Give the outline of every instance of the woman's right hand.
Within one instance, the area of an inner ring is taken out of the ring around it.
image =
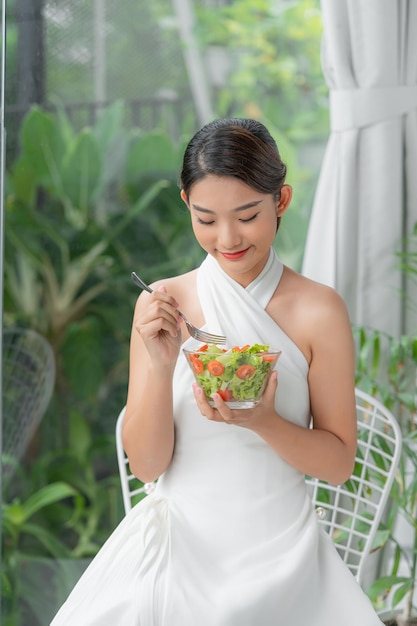
[[[164,286],[159,286],[151,295],[145,292],[139,297],[134,323],[134,327],[141,337],[152,361],[164,365],[172,365],[176,362],[182,341],[181,330],[181,318],[178,311],[178,302],[168,294]]]
[[[132,326],[129,367],[129,381],[125,416],[123,424],[123,445],[128,456],[131,470],[142,482],[152,482],[165,471],[171,461],[174,445],[173,388],[172,387],[173,375],[181,344],[180,318],[175,298],[169,295],[165,287],[159,285],[151,295],[144,291],[137,300]]]

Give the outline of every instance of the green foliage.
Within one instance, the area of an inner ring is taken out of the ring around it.
[[[16,466],[14,474],[4,487],[3,502],[2,554],[3,558],[2,581],[4,617],[8,626],[16,626],[27,623],[43,625],[49,621],[72,587],[81,572],[70,564],[76,560],[86,565],[110,534],[122,516],[122,506],[119,479],[117,475],[113,436],[98,436],[79,412],[73,410],[71,416],[69,442],[66,448],[52,450],[42,455],[28,467]],[[44,576],[51,576],[50,584],[42,592],[43,603],[39,604],[39,590],[37,582],[40,570],[45,570]]]
[[[417,335],[405,335],[397,339],[375,330],[361,327],[354,329],[356,341],[356,385],[375,396],[389,408],[399,421],[403,435],[403,450],[400,464],[391,493],[391,503],[386,520],[380,531],[384,533],[386,546],[392,549],[393,555],[391,570],[377,579],[367,591],[376,608],[383,608],[389,593],[391,606],[395,607],[405,598],[404,618],[409,619],[416,608],[412,605],[417,573],[417,407],[416,385],[417,375]],[[406,520],[413,531],[414,544],[409,555],[406,545],[401,545],[401,537],[396,537],[396,524],[398,519]],[[399,575],[400,564],[404,564],[408,570],[408,576]]]
[[[5,324],[31,327],[43,334],[53,346],[57,362],[57,385],[52,407],[58,406],[61,418],[58,428],[44,430],[54,432],[54,446],[63,444],[68,433],[69,409],[79,399],[91,422],[103,419],[103,410],[110,396],[114,401],[107,411],[114,420],[114,403],[119,408],[124,400],[127,375],[127,354],[131,322],[137,291],[130,282],[130,272],[135,268],[147,280],[191,269],[201,257],[201,251],[191,235],[188,213],[180,200],[177,178],[180,165],[180,148],[163,131],[144,133],[137,129],[127,132],[123,126],[123,105],[118,102],[105,110],[95,126],[76,132],[62,112],[55,116],[35,107],[26,115],[21,130],[21,152],[7,172],[5,274]]]
[[[265,123],[277,141],[283,160],[288,164],[288,182],[294,186],[293,204],[285,216],[276,241],[276,246],[282,260],[296,270],[300,271],[318,170],[319,162],[303,165],[304,158],[303,151],[307,142],[323,143],[329,134],[327,86],[323,78],[320,55],[320,44],[322,25],[319,0],[298,0],[294,2],[277,3],[272,0],[234,0],[221,7],[208,7],[197,3],[193,4],[196,17],[196,33],[203,54],[208,60],[212,48],[220,49],[224,57],[223,65],[231,67],[225,82],[216,86],[213,92],[213,107],[217,116],[229,115],[253,117]],[[219,73],[222,69],[218,61],[213,71]]]
[[[360,327],[354,329],[354,334],[356,341],[356,384],[368,393],[377,397],[393,412],[399,422],[404,436],[415,430],[417,411],[415,392],[415,386],[417,366],[417,336],[411,335],[404,335],[397,339],[390,336],[383,332],[368,328]]]
[[[326,87],[322,75],[319,43],[322,31],[320,8],[318,0],[299,0],[295,2],[277,3],[270,0],[236,0],[220,8],[208,8],[196,4],[197,32],[203,48],[214,45],[227,49],[232,68],[225,85],[219,89],[215,108],[220,115],[230,113],[268,119],[286,133],[289,138],[297,141],[328,132]]]
[[[45,486],[30,494],[24,501],[20,498],[13,498],[9,503],[2,502],[2,565],[1,570],[2,592],[2,616],[7,626],[14,626],[22,609],[19,570],[20,565],[31,553],[35,552],[47,554],[55,558],[66,558],[69,554],[68,549],[61,541],[57,539],[55,533],[48,530],[38,520],[37,515],[48,509],[54,504],[66,499],[74,497],[76,493],[71,486],[63,482],[56,482]]]

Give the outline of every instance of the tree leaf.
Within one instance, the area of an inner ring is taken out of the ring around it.
[[[102,333],[99,327],[92,317],[84,319],[82,322],[73,323],[69,328],[61,352],[63,363],[63,367],[71,388],[76,397],[80,399],[85,399],[90,398],[97,394],[99,387],[103,380],[105,373],[103,369],[103,348]]]
[[[97,143],[90,129],[84,129],[76,138],[70,147],[65,157],[62,170],[64,192],[69,199],[74,207],[80,209],[85,215],[90,207],[92,199],[100,181],[102,163]]]
[[[156,130],[138,138],[133,144],[128,154],[126,175],[128,184],[134,184],[138,182],[141,177],[158,173],[158,178],[162,178],[167,173],[172,173],[177,171],[178,165],[175,151],[172,142],[168,136],[160,130]]]
[[[60,128],[49,113],[45,113],[35,106],[31,110],[25,117],[22,124],[20,136],[21,136],[22,154],[24,159],[31,167],[36,176],[45,187],[57,191],[61,189],[61,165],[64,152],[64,142],[61,133]]]
[[[122,127],[125,108],[123,101],[119,100],[104,109],[94,126],[93,130],[93,134],[97,142],[101,154],[105,153],[115,137],[120,131]]]
[[[22,505],[24,512],[25,519],[28,520],[37,512],[49,505],[65,498],[75,495],[75,491],[69,484],[62,482],[58,482],[46,486],[40,489],[29,497]]]

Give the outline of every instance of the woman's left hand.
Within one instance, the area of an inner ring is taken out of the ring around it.
[[[277,388],[277,372],[275,369],[271,374],[260,402],[252,409],[232,409],[228,407],[219,394],[213,394],[213,400],[216,407],[211,407],[208,402],[201,387],[196,384],[193,384],[194,395],[199,409],[203,416],[212,421],[222,422],[248,428],[255,428],[259,421],[275,413],[275,396]]]

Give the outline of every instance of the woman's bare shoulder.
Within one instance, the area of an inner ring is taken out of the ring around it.
[[[350,332],[350,320],[345,302],[335,289],[312,280],[286,267],[278,288],[268,307],[269,312],[279,325],[301,350],[310,364],[314,346],[335,337],[348,336]]]
[[[286,267],[283,277],[282,284],[284,288],[283,295],[289,299],[293,300],[295,306],[299,307],[305,311],[307,306],[310,314],[317,314],[321,318],[326,312],[330,313],[338,311],[342,312],[346,312],[346,306],[344,300],[334,288],[315,281],[287,267]]]

